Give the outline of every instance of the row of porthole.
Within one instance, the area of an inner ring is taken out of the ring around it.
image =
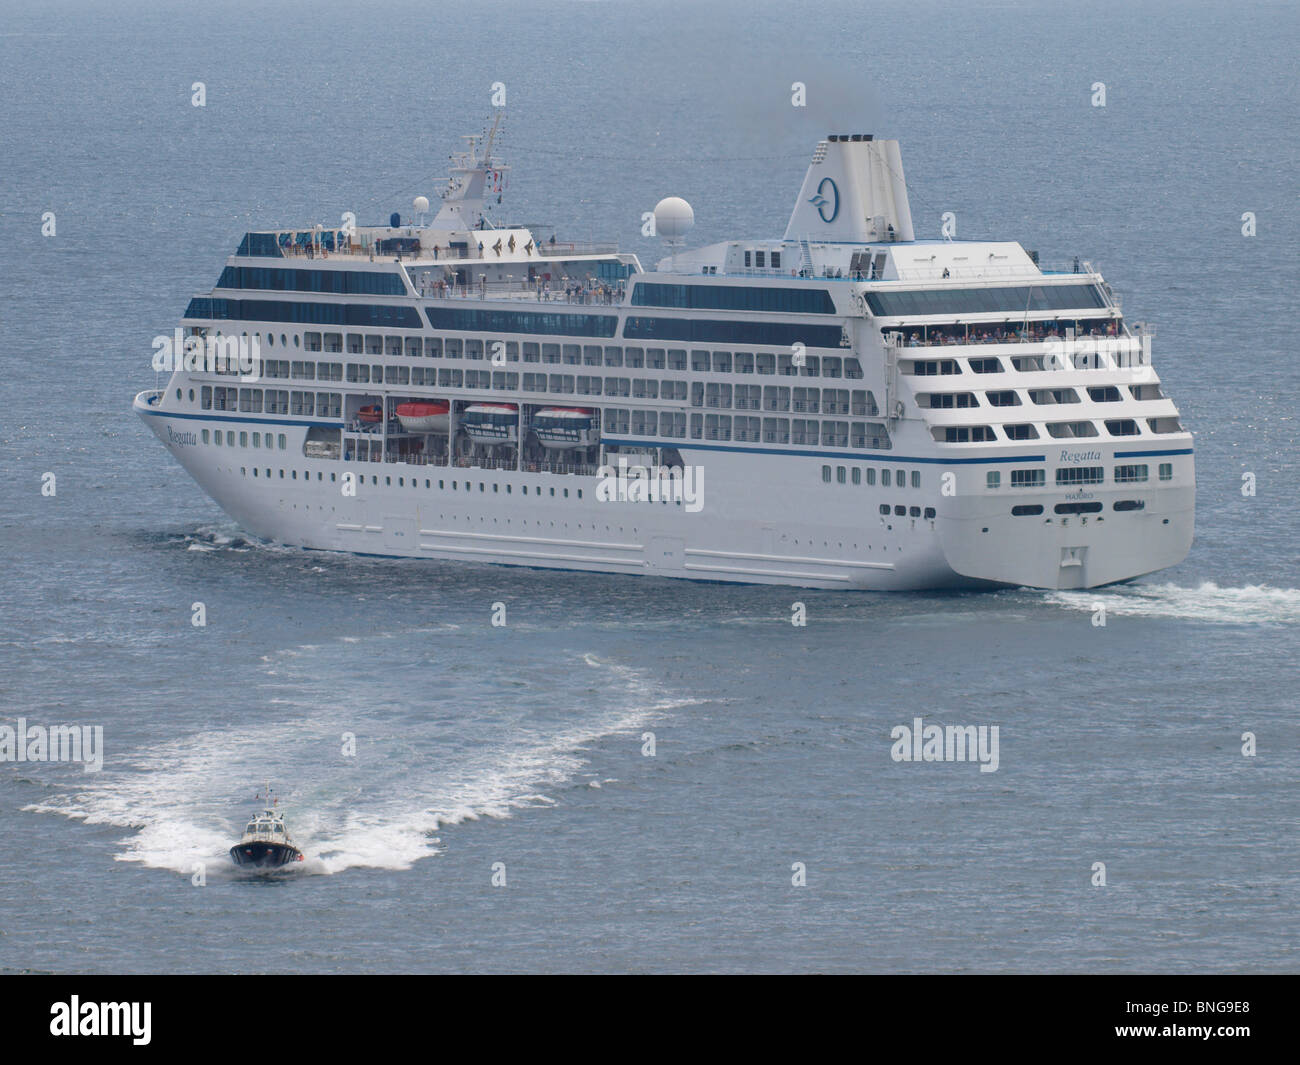
[[[273,333],[268,333],[266,338],[270,347],[274,347],[275,343],[275,337]],[[287,347],[287,338],[285,333],[280,334],[281,346]],[[295,334],[293,337],[293,343],[295,347],[300,347],[300,336]],[[260,340],[262,334],[253,334]]]
[[[907,506],[901,505],[893,505],[892,510],[893,516],[902,517],[923,518],[927,520],[933,520],[936,516],[936,509],[932,507]],[[881,504],[878,511],[883,518],[891,515],[891,506],[887,504]]]
[[[438,520],[457,521],[463,518],[468,523],[472,523],[475,515],[466,515],[446,514],[438,513]],[[556,521],[543,522],[539,520],[532,523],[536,528],[556,528]],[[489,516],[481,514],[477,516],[480,524],[486,524]],[[599,533],[599,527],[593,523],[589,528],[592,533]],[[521,528],[529,526],[529,522],[525,519],[520,519]],[[497,517],[491,517],[492,524],[501,524],[501,520]],[[565,521],[560,523],[562,528],[566,530],[570,528],[569,523]],[[612,535],[614,531],[610,526],[605,526],[605,532]],[[512,525],[512,519],[506,517],[503,524]],[[616,531],[620,534],[625,534],[625,528],[620,526]],[[631,531],[631,535],[637,535],[640,531],[634,527]],[[583,529],[582,523],[576,523],[575,528],[579,530]]]
[[[452,480],[450,490],[455,491],[461,490],[472,491],[475,482]],[[447,490],[445,479],[438,479],[437,484],[438,490]],[[385,475],[385,486],[393,487],[393,476]],[[562,498],[570,498],[570,488],[561,488]],[[486,493],[486,482],[477,482],[480,493]],[[405,477],[399,476],[397,480],[397,487],[405,487]],[[539,496],[543,494],[541,486],[534,486],[533,495]],[[419,488],[419,479],[412,477],[410,487]],[[429,490],[432,486],[432,479],[424,479],[424,487]],[[501,485],[493,482],[492,487],[493,493],[499,493]],[[556,497],[556,488],[552,485],[549,489],[549,497]],[[574,489],[577,499],[583,498],[583,489]],[[371,484],[378,486],[378,475],[371,475]],[[506,494],[513,494],[513,484],[506,484]],[[528,496],[528,485],[521,485],[521,494]],[[360,483],[364,484],[365,476],[363,473],[360,477]]]
[[[472,491],[475,482],[454,480],[450,482],[452,491]],[[438,479],[437,484],[438,490],[447,490],[445,479]],[[419,489],[419,479],[411,477],[410,488]],[[560,498],[570,498],[570,488],[562,488]],[[543,495],[542,486],[534,486],[533,494],[539,497]],[[406,478],[399,475],[397,487],[406,487]],[[583,489],[574,489],[575,499],[583,499]],[[480,493],[486,493],[486,482],[477,482]],[[550,486],[548,495],[553,498],[557,497],[556,487]],[[424,479],[424,489],[432,489],[432,479]],[[391,475],[385,475],[386,486],[393,486],[393,479]],[[371,486],[378,486],[378,475],[371,475]],[[298,480],[298,474],[296,470],[291,470],[289,479]],[[528,485],[522,485],[520,494],[528,496]],[[337,472],[331,472],[329,478],[332,483],[337,481]],[[500,483],[494,483],[492,487],[494,494],[500,491]],[[358,484],[365,485],[365,474],[358,476]],[[240,467],[241,475],[248,476],[248,467]],[[310,471],[303,471],[303,480],[310,480]],[[271,478],[273,472],[269,469],[265,469],[265,478]],[[285,469],[279,469],[279,479],[285,479]],[[506,484],[506,494],[512,494],[512,484]],[[259,477],[258,467],[253,467],[252,476]],[[317,481],[323,480],[323,473],[317,472]],[[676,500],[677,505],[681,506],[681,500]]]
[[[303,471],[302,481],[311,481],[311,471]],[[262,467],[265,471],[264,477],[268,479],[272,478],[272,469]],[[291,480],[298,480],[298,470],[290,470]],[[240,474],[248,477],[249,467],[240,467]],[[252,477],[259,477],[259,468],[252,467]],[[329,479],[332,483],[336,481],[336,473],[329,473]],[[324,481],[323,472],[317,472],[317,481]],[[285,470],[279,469],[279,479],[285,479]]]
[[[891,480],[897,488],[907,488],[907,471],[900,469],[892,472],[890,468],[881,468],[880,473],[880,483],[882,487],[891,487]],[[837,466],[834,473],[835,483],[844,484],[850,482],[855,485],[863,484],[863,470],[857,467],[849,468]],[[865,471],[865,484],[873,487],[877,481],[877,470],[869,466]],[[911,470],[911,488],[921,489],[921,474],[919,470]],[[832,466],[822,465],[822,479],[824,483],[832,483]]]
[[[287,450],[287,434],[278,434],[278,439],[270,432],[263,433],[254,430],[251,434],[251,446],[255,448],[265,447],[271,449]],[[203,429],[201,433],[202,444],[209,444],[210,440],[217,446],[222,446],[223,431]],[[236,447],[236,432],[228,430],[224,432],[225,446]],[[250,432],[240,430],[238,434],[240,448],[250,446]],[[266,441],[263,446],[263,435]]]

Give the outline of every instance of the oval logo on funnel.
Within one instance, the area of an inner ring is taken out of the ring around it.
[[[815,205],[823,222],[830,223],[837,218],[839,207],[839,198],[838,189],[832,178],[826,177],[819,183],[816,194],[808,200]],[[829,199],[826,193],[829,186]]]

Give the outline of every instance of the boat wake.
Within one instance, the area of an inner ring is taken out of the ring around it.
[[[431,710],[423,722],[393,721],[386,710],[363,716],[353,707],[323,705],[319,699],[274,699],[271,709],[288,717],[250,727],[209,729],[120,757],[95,778],[64,790],[51,786],[51,793],[23,810],[127,829],[115,859],[193,876],[200,868],[208,878],[244,878],[227,854],[254,807],[258,780],[272,779],[291,833],[306,858],[283,873],[327,875],[358,868],[401,870],[439,852],[439,830],[483,818],[508,818],[524,810],[554,805],[563,789],[611,782],[591,770],[590,747],[607,737],[636,732],[693,701],[666,695],[660,680],[642,671],[586,655],[581,658],[595,674],[595,697],[555,719],[499,710],[452,719]],[[355,757],[342,757],[339,738],[348,732],[360,738]]]
[[[1068,608],[1092,612],[1098,604],[1103,604],[1108,613],[1120,616],[1135,616],[1184,619],[1223,624],[1300,624],[1300,590],[1256,585],[1224,588],[1207,581],[1194,589],[1170,584],[1138,584],[1088,591],[1047,593],[1046,600]]]

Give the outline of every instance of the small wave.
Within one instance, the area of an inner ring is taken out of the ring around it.
[[[187,532],[167,533],[163,538],[167,543],[182,547],[188,551],[228,551],[245,553],[258,546],[257,542],[249,538],[236,526],[199,526]]]
[[[1257,585],[1223,588],[1211,581],[1194,588],[1168,584],[1144,584],[1086,591],[1054,592],[1046,594],[1047,601],[1072,609],[1092,612],[1098,604],[1104,605],[1108,613],[1123,616],[1165,617],[1225,624],[1294,624],[1300,622],[1300,590]]]

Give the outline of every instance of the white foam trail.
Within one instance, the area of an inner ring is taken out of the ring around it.
[[[438,852],[438,829],[486,817],[505,818],[521,810],[556,804],[545,792],[575,780],[588,766],[587,748],[604,737],[639,730],[694,700],[670,697],[650,675],[587,655],[588,664],[611,675],[597,706],[574,713],[582,719],[557,727],[516,723],[443,757],[437,735],[401,739],[404,744],[426,739],[428,758],[412,762],[408,751],[390,758],[376,751],[375,774],[366,778],[367,795],[359,792],[356,773],[339,771],[313,753],[306,764],[285,765],[285,758],[303,750],[304,742],[358,728],[358,711],[354,707],[329,706],[314,698],[297,705],[273,698],[276,713],[300,712],[302,716],[236,729],[211,730],[158,744],[73,790],[50,796],[24,810],[131,829],[116,859],[190,875],[201,862],[210,876],[234,875],[227,852],[254,806],[253,791],[268,775],[268,759],[281,766],[273,771],[290,831],[308,860],[290,869],[302,873],[333,874],[352,868],[403,869]],[[383,735],[386,723],[362,720],[375,734]],[[281,652],[291,658],[311,645]]]
[[[1300,590],[1257,585],[1224,588],[1212,582],[1205,582],[1195,589],[1171,584],[1144,584],[1086,591],[1052,592],[1046,595],[1047,601],[1069,608],[1092,612],[1098,604],[1103,604],[1108,612],[1120,616],[1166,617],[1226,624],[1300,624]]]

